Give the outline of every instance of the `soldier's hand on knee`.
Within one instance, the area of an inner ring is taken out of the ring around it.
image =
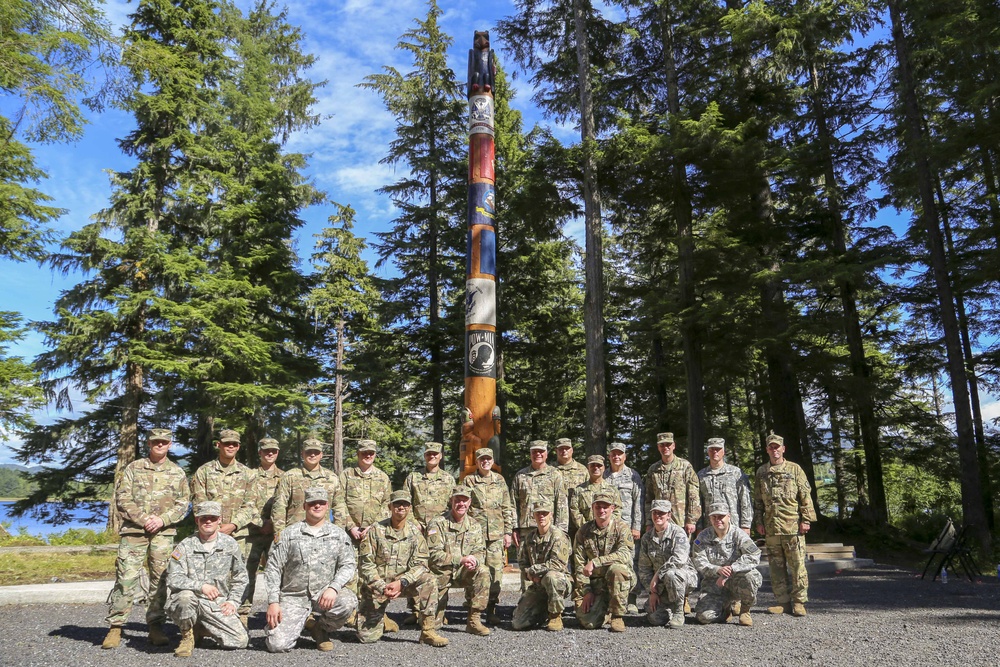
[[[397,597],[401,594],[402,587],[402,583],[400,580],[396,580],[385,585],[383,592],[384,597],[388,599],[393,599]]]
[[[334,589],[328,587],[322,593],[318,601],[318,605],[322,611],[328,611],[333,607],[337,600],[338,594]]]
[[[656,610],[659,604],[659,596],[653,587],[652,589],[651,587],[649,595],[649,607],[651,611]]]
[[[213,601],[217,599],[220,595],[220,592],[217,587],[211,584],[205,583],[201,588],[202,593],[208,600]]]
[[[226,601],[220,606],[223,616],[230,616],[236,613],[237,609],[236,605],[230,601]]]
[[[279,603],[269,603],[266,614],[266,620],[269,628],[273,629],[279,625],[282,619],[282,615],[281,608]]]
[[[584,596],[580,602],[579,606],[581,611],[585,613],[589,612],[594,602],[595,597],[592,592],[587,592]]]

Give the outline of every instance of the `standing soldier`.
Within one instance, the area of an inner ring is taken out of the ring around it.
[[[180,542],[171,555],[166,574],[168,594],[165,611],[181,631],[181,640],[174,654],[179,657],[191,657],[197,637],[207,637],[216,641],[221,647],[233,649],[246,648],[249,640],[247,631],[237,615],[237,606],[242,599],[248,576],[241,549],[234,538],[220,532],[222,506],[217,501],[205,501],[195,505],[194,513],[197,533]]]
[[[480,617],[488,602],[489,588],[489,573],[486,561],[486,547],[480,524],[467,515],[471,504],[471,494],[467,486],[455,486],[452,492],[449,511],[431,521],[426,528],[430,570],[437,577],[438,599],[435,628],[439,628],[443,623],[448,600],[449,588],[456,584],[464,587],[467,605],[469,609],[466,630],[470,634],[481,636],[490,635],[490,630],[482,624]]]
[[[552,505],[546,501],[535,502],[532,511],[536,526],[522,542],[518,554],[518,562],[525,576],[531,583],[522,594],[513,613],[512,627],[515,631],[536,627],[545,622],[547,631],[561,631],[563,627],[562,616],[565,606],[564,600],[572,594],[572,580],[568,569],[572,551],[571,542],[565,533],[552,525]]]
[[[258,442],[260,465],[256,471],[257,481],[257,520],[249,525],[249,537],[250,551],[247,560],[248,583],[241,602],[239,613],[242,622],[246,628],[255,593],[257,572],[266,558],[268,550],[273,541],[274,530],[271,515],[274,494],[283,471],[276,466],[279,450],[278,440],[264,437]]]
[[[391,490],[391,483],[387,474],[374,466],[377,448],[374,440],[362,440],[358,442],[357,457],[357,466],[345,469],[339,477],[344,496],[347,512],[345,527],[357,546],[372,525],[388,517],[388,507]]]
[[[639,548],[638,575],[640,583],[649,589],[649,598],[647,604],[647,619],[650,625],[662,626],[668,623],[672,627],[684,626],[684,602],[688,594],[697,587],[697,574],[690,561],[690,545],[685,531],[671,521],[671,503],[666,500],[654,500],[651,509],[652,528],[642,536]]]
[[[306,513],[304,506],[304,495],[307,488],[322,488],[326,490],[329,501],[328,507],[333,510],[333,522],[342,528],[346,525],[347,515],[341,483],[335,472],[325,468],[321,464],[323,453],[323,443],[311,436],[303,442],[301,448],[302,465],[282,473],[274,493],[271,514],[275,544],[280,540],[280,533],[287,526],[305,519]]]
[[[425,470],[411,472],[404,481],[403,488],[412,498],[412,515],[422,528],[426,528],[427,523],[433,518],[442,514],[447,510],[451,492],[455,484],[454,477],[441,467],[443,444],[435,442],[426,442],[424,452]]]
[[[490,574],[489,599],[486,612],[488,624],[497,624],[500,620],[496,613],[496,607],[500,595],[506,551],[511,546],[514,517],[508,488],[502,475],[492,470],[494,462],[493,450],[489,448],[481,448],[476,451],[477,468],[475,474],[466,475],[463,482],[471,494],[470,516],[480,523],[486,543],[486,562]]]
[[[723,438],[709,438],[707,445],[709,465],[698,472],[699,483],[703,510],[703,518],[707,518],[707,508],[713,504],[721,502],[729,508],[731,520],[749,536],[752,524],[753,512],[749,483],[746,475],[737,466],[725,463],[725,442]]]
[[[756,569],[760,561],[760,550],[749,536],[731,523],[728,507],[720,502],[709,507],[710,527],[701,531],[694,541],[692,559],[695,567],[702,578],[702,596],[697,603],[696,614],[700,623],[705,624],[727,621],[734,605],[740,603],[739,625],[752,626],[751,609],[762,581],[761,573]]]
[[[110,649],[120,646],[122,626],[131,612],[134,595],[139,583],[140,570],[145,566],[149,574],[149,597],[146,614],[149,642],[156,646],[166,646],[169,642],[162,630],[166,592],[164,575],[176,532],[175,526],[188,512],[190,490],[186,476],[180,467],[166,457],[173,437],[170,429],[153,429],[148,439],[149,455],[126,466],[115,492],[115,503],[123,519],[116,565],[116,581],[110,597],[110,607],[107,619],[110,627],[101,648]]]
[[[618,493],[618,489],[604,478],[605,466],[603,456],[593,455],[588,458],[587,470],[589,478],[571,490],[569,506],[570,518],[570,537],[572,538],[583,524],[593,519],[592,506],[594,495],[600,492],[607,492]],[[621,519],[621,513],[617,506],[615,512],[615,517]]]
[[[436,647],[446,646],[449,641],[437,633],[434,616],[438,601],[437,582],[428,569],[428,554],[426,542],[418,525],[407,520],[411,505],[409,495],[404,489],[390,494],[391,512],[390,518],[374,524],[360,546],[359,579],[362,593],[359,610],[360,621],[356,635],[362,643],[371,643],[380,639],[383,633],[385,613],[390,600],[406,595],[415,600],[422,630],[418,641]]]
[[[333,649],[329,633],[343,626],[356,611],[358,598],[345,586],[356,574],[355,555],[348,536],[340,527],[330,523],[328,493],[324,487],[307,488],[303,493],[305,518],[284,528],[271,552],[265,571],[268,595],[266,647],[269,652],[287,652],[293,648],[311,613],[315,614],[315,621],[310,631],[318,650],[327,652]]]
[[[588,468],[573,458],[574,452],[572,441],[568,438],[558,438],[555,444],[555,449],[557,460],[555,468],[562,475],[568,499],[573,489],[587,480],[588,476]]]
[[[547,441],[535,440],[530,443],[531,464],[516,473],[511,486],[510,494],[514,512],[514,523],[516,530],[514,534],[514,543],[519,546],[519,538],[535,525],[530,509],[536,501],[548,499],[554,506],[554,524],[565,532],[569,530],[568,504],[564,480],[558,470],[547,465]]]
[[[657,444],[661,457],[661,461],[654,463],[649,469],[646,476],[645,503],[645,510],[648,517],[653,500],[665,499],[671,501],[673,521],[685,529],[689,537],[695,532],[697,523],[701,515],[698,477],[690,463],[686,460],[675,455],[675,441],[671,432],[657,434]],[[647,519],[646,529],[650,528],[652,519]]]
[[[618,442],[614,442],[609,445],[608,450],[610,466],[605,472],[605,477],[607,481],[617,488],[620,499],[621,519],[630,527],[636,548],[632,568],[636,570],[638,559],[638,543],[642,530],[643,486],[641,478],[638,472],[625,464],[627,454],[625,444]],[[628,613],[638,613],[637,600],[638,588],[630,592],[628,602]]]
[[[772,586],[778,605],[767,609],[772,614],[790,613],[800,617],[806,615],[805,603],[808,599],[808,581],[805,536],[816,516],[811,497],[811,489],[804,471],[798,464],[784,460],[783,438],[773,432],[765,439],[769,461],[756,471],[754,490],[754,512],[758,519],[757,531],[764,535]]]
[[[593,520],[583,525],[576,535],[573,552],[574,599],[577,619],[583,629],[599,629],[610,619],[610,631],[615,632],[625,632],[624,616],[627,612],[629,592],[635,587],[637,578],[632,566],[634,555],[634,541],[631,529],[624,521],[614,518],[614,509],[620,501],[618,494],[605,492],[595,495],[593,505]]]

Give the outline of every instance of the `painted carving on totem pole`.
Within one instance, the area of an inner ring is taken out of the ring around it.
[[[492,93],[495,76],[494,54],[490,46],[489,31],[474,31],[474,48],[469,50],[468,83],[468,91],[467,96],[471,97],[479,92]]]

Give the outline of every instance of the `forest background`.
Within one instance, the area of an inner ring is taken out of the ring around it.
[[[213,443],[222,427],[243,432],[245,463],[255,465],[255,441],[266,434],[283,442],[282,466],[295,465],[297,443],[313,431],[330,444],[330,466],[340,468],[358,437],[378,440],[381,466],[398,482],[419,463],[423,441],[444,441],[456,466],[462,402],[466,180],[465,55],[476,29],[490,29],[500,69],[496,93],[501,447],[505,475],[523,466],[529,440],[573,437],[580,457],[618,439],[629,444],[630,463],[643,472],[656,457],[655,433],[671,430],[697,470],[708,437],[725,437],[731,461],[750,473],[764,461],[763,438],[776,430],[813,480],[821,513],[830,524],[893,525],[915,535],[936,530],[945,515],[971,524],[982,554],[992,550],[998,446],[995,412],[998,375],[995,305],[1000,232],[998,189],[1000,13],[990,0],[643,1],[529,0],[472,7],[461,3],[295,3],[294,7],[224,0],[140,0],[128,5],[77,0],[11,0],[0,7],[0,189],[0,263],[5,289],[0,338],[0,424],[17,461],[43,465],[22,510],[54,498],[80,504],[104,494],[122,467],[144,453],[142,435],[152,426],[173,426],[181,463],[191,471],[214,456]]]

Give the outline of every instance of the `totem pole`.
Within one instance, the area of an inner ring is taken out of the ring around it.
[[[475,449],[486,443],[499,443],[500,414],[496,404],[496,384],[498,367],[496,323],[496,255],[494,155],[494,106],[493,89],[495,73],[494,60],[487,31],[475,31],[473,48],[469,52],[467,97],[469,101],[469,166],[465,354],[465,391],[462,436],[460,447],[461,477],[476,470]]]

